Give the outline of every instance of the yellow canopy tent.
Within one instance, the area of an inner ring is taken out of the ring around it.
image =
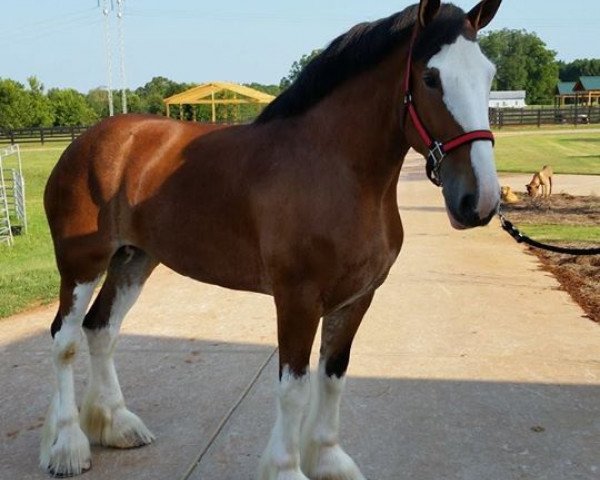
[[[237,84],[222,82],[212,82],[197,86],[183,92],[174,95],[163,100],[166,106],[166,116],[170,117],[170,105],[189,105],[208,104],[212,105],[212,121],[216,123],[216,104],[268,104],[276,97],[251,88]],[[233,92],[235,98],[215,98],[215,94],[225,91]],[[182,111],[180,108],[180,116]]]

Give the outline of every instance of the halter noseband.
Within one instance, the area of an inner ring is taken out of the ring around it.
[[[426,169],[427,175],[431,182],[437,186],[441,186],[440,169],[443,160],[447,154],[465,144],[471,143],[477,140],[486,140],[491,141],[494,145],[494,134],[489,130],[476,130],[462,134],[446,142],[442,142],[436,139],[431,136],[421,120],[416,110],[410,88],[410,77],[412,65],[412,55],[414,46],[419,29],[417,21],[414,28],[409,48],[408,54],[407,65],[404,76],[404,101],[405,111],[404,116],[408,112],[414,126],[422,140],[429,150],[427,158]]]

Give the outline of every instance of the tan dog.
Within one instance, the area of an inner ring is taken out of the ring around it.
[[[532,179],[529,184],[526,185],[527,191],[529,196],[535,197],[541,195],[548,198],[552,192],[552,178],[553,172],[551,166],[547,165],[542,168],[540,172],[534,174]],[[541,194],[540,191],[540,186],[541,188]]]
[[[512,203],[516,203],[519,202],[519,197],[512,191],[510,186],[502,186],[501,189],[501,198],[503,202],[508,204]]]

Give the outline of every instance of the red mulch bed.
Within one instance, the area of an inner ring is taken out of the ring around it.
[[[566,194],[557,194],[545,199],[538,198],[532,199],[522,194],[516,194],[521,198],[519,203],[503,205],[503,211],[516,226],[532,223],[541,224],[545,223],[579,225],[600,225],[600,196],[574,196]],[[542,263],[543,268],[555,275],[561,285],[583,309],[591,320],[600,323],[600,255],[584,256],[578,256],[559,254],[538,249],[530,248],[531,253],[535,254]],[[598,247],[598,245],[576,243],[567,244],[563,243],[559,245],[580,248]]]

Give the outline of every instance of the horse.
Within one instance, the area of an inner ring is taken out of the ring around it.
[[[494,68],[476,43],[477,32],[492,20],[502,0],[483,0],[468,12],[436,0],[424,0],[379,21],[357,25],[336,39],[304,69],[295,82],[276,99],[252,123],[227,127],[200,125],[152,116],[126,115],[107,119],[86,131],[65,150],[48,179],[44,201],[61,282],[58,311],[50,329],[53,340],[51,352],[57,383],[42,433],[40,465],[52,475],[77,475],[91,468],[90,443],[119,448],[140,447],[155,439],[141,419],[126,407],[112,356],[121,323],[158,263],[186,276],[223,287],[272,295],[276,309],[279,366],[274,427],[259,466],[259,479],[364,479],[359,468],[341,446],[339,436],[340,406],[353,339],[378,287],[383,283],[402,246],[403,232],[395,190],[405,155],[411,147],[427,158],[427,175],[442,191],[451,226],[460,229],[486,225],[497,210],[500,197],[487,111]],[[74,392],[73,363],[84,336],[89,344],[90,378],[79,413]],[[318,369],[310,374],[309,358],[315,333],[322,318],[322,334]],[[102,287],[88,311],[94,292],[103,277]]]

